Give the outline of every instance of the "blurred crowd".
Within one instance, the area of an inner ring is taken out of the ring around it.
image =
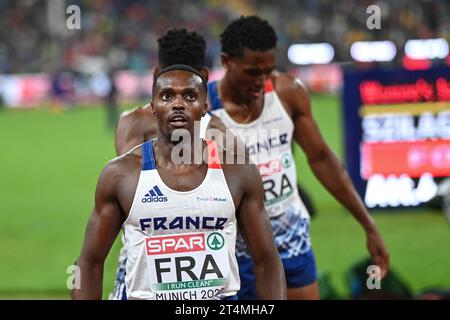
[[[378,1],[368,0],[307,0],[301,1],[279,0],[271,2],[262,0],[253,0],[254,5],[259,8],[259,13],[271,22],[279,32],[281,51],[286,52],[288,46],[292,43],[325,42],[332,44],[335,49],[335,61],[350,61],[350,46],[354,41],[391,40],[396,44],[398,51],[403,51],[403,46],[408,39],[417,39],[443,37],[450,41],[450,2],[445,0],[382,0]],[[366,23],[371,13],[367,13],[367,8],[375,4],[380,8],[381,18],[381,28],[370,30],[366,27]],[[288,63],[285,53],[283,63]],[[400,59],[402,55],[398,55],[396,59]]]
[[[212,0],[179,1],[173,0],[118,1],[114,0],[73,0],[69,1],[55,0],[0,0],[0,73],[15,73],[52,72],[67,68],[78,71],[90,70],[104,67],[129,69],[138,71],[150,68],[156,63],[156,39],[168,29],[176,27],[185,27],[190,30],[200,30],[208,43],[208,64],[212,66],[219,50],[218,35],[228,22],[234,17],[232,13]],[[66,13],[66,7],[75,4],[81,8],[81,30],[67,30],[66,19],[71,15]]]
[[[191,0],[187,1],[171,0],[131,0],[127,1],[111,0],[0,0],[0,73],[29,73],[42,72],[53,73],[62,69],[70,69],[79,71],[112,68],[130,69],[138,71],[151,68],[156,62],[156,39],[168,29],[176,27],[185,27],[190,30],[199,30],[208,42],[207,63],[209,67],[219,65],[219,34],[230,21],[241,14],[259,14],[273,24],[279,35],[279,68],[286,69],[290,66],[286,54],[287,47],[292,43],[317,42],[329,42],[336,48],[335,61],[349,61],[349,46],[356,40],[392,39],[400,49],[409,38],[449,37],[450,23],[450,3],[445,0],[383,0],[379,1],[357,0],[306,0],[302,1],[282,0],[273,1],[257,0],[236,1],[232,0]],[[81,30],[68,30],[66,26],[66,7],[73,4],[81,8]],[[366,21],[369,15],[365,9],[372,4],[377,4],[381,10],[381,30],[370,30],[366,28]]]

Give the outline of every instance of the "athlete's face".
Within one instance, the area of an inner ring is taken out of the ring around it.
[[[174,129],[186,129],[193,133],[194,131],[194,121],[200,121],[201,117],[205,114],[207,108],[206,95],[206,91],[203,85],[200,77],[190,72],[181,70],[174,70],[165,73],[158,77],[154,90],[151,105],[152,110],[158,120],[158,127],[160,132],[167,137],[170,138]]]
[[[222,61],[227,73],[227,77],[234,85],[234,89],[236,89],[242,98],[249,101],[257,99],[263,95],[265,83],[270,76],[271,72],[275,69],[275,49],[259,52],[261,51],[254,51],[244,47],[242,54],[234,57],[230,57],[226,54],[222,54]]]

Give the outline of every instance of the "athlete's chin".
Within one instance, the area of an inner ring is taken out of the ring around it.
[[[171,121],[170,123],[169,121],[169,126],[174,129],[188,129],[190,126],[190,122],[186,121]]]
[[[258,92],[250,90],[244,93],[246,94],[243,94],[243,97],[245,97],[247,101],[252,102],[257,100],[262,96],[262,92]]]
[[[186,142],[191,141],[193,134],[193,126],[188,123],[187,125],[177,125],[171,126],[173,125],[169,124],[167,132],[169,137],[172,142]]]

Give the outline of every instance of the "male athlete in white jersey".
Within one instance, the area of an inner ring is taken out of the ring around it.
[[[185,64],[201,72],[204,78],[208,79],[208,70],[205,66],[205,55],[206,43],[203,37],[196,32],[191,32],[184,29],[171,29],[158,39],[158,64],[160,65],[155,67],[154,73],[157,74],[160,68],[164,68],[176,64]],[[150,109],[150,104],[123,113],[119,119],[115,134],[115,145],[117,155],[121,155],[127,152],[134,147],[156,136],[157,128],[157,122]],[[208,113],[201,119],[200,126],[201,124],[200,133],[205,134],[207,128],[225,131],[225,127],[218,117]]]
[[[194,134],[194,123],[206,114],[207,106],[207,95],[206,82],[198,71],[186,65],[175,65],[160,71],[155,80],[151,108],[158,121],[157,139],[150,140],[108,163],[105,167],[99,179],[96,192],[94,209],[87,226],[83,248],[77,262],[81,272],[81,288],[72,290],[72,299],[100,299],[102,295],[102,281],[104,261],[121,227],[124,231],[128,260],[126,266],[126,293],[128,299],[179,300],[198,299],[228,299],[235,296],[240,287],[239,273],[235,253],[236,237],[238,225],[254,260],[257,297],[263,299],[284,299],[286,295],[284,273],[274,242],[268,217],[264,207],[261,179],[256,166],[248,164],[223,164],[222,159],[228,158],[227,152],[209,140],[204,140]],[[189,134],[190,139],[173,139],[182,129]],[[242,162],[233,154],[235,163]],[[202,157],[206,150],[207,157]]]
[[[202,36],[196,32],[191,32],[184,29],[171,29],[158,39],[158,60],[159,66],[155,67],[154,74],[156,75],[160,69],[177,64],[185,64],[195,69],[201,73],[206,80],[208,76],[208,71],[205,65],[205,55],[206,43]],[[123,113],[120,118],[116,129],[115,138],[116,155],[123,155],[134,147],[141,144],[146,141],[155,137],[157,132],[157,120],[151,110],[150,104]],[[125,281],[127,254],[125,247],[123,245],[119,254],[119,259],[116,278],[113,291],[109,298],[115,300],[121,300],[126,298],[125,291]],[[225,132],[225,127],[219,118],[213,115],[207,113],[201,119],[198,127],[200,136],[204,138],[210,138],[210,135],[206,135],[207,129],[215,129]],[[209,130],[208,133],[213,133],[213,130]]]
[[[303,85],[296,79],[286,74],[275,72],[275,53],[277,38],[273,29],[264,19],[254,16],[240,18],[232,22],[221,35],[222,52],[221,57],[226,73],[221,81],[209,83],[208,88],[212,113],[220,117],[225,126],[233,130],[234,134],[244,140],[251,160],[259,167],[264,184],[266,209],[270,216],[276,243],[286,274],[288,299],[319,299],[315,260],[309,235],[309,215],[295,189],[297,184],[295,163],[292,152],[292,141],[297,142],[306,154],[310,166],[318,179],[326,188],[355,218],[365,230],[368,249],[374,263],[381,267],[383,277],[389,269],[389,255],[375,224],[356,192],[344,168],[323,139],[312,115],[309,97]],[[237,252],[242,284],[242,288],[238,295],[240,299],[255,299],[254,277],[252,271],[252,260],[242,240],[238,242]]]

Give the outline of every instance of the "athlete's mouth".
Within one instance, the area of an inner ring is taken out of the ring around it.
[[[258,88],[254,88],[250,89],[250,91],[251,95],[255,97],[259,97],[262,93],[263,89],[262,87],[256,87]]]
[[[188,119],[186,115],[177,113],[179,114],[177,114],[171,115],[169,118],[169,123],[174,126],[176,127],[183,126],[188,122]]]

